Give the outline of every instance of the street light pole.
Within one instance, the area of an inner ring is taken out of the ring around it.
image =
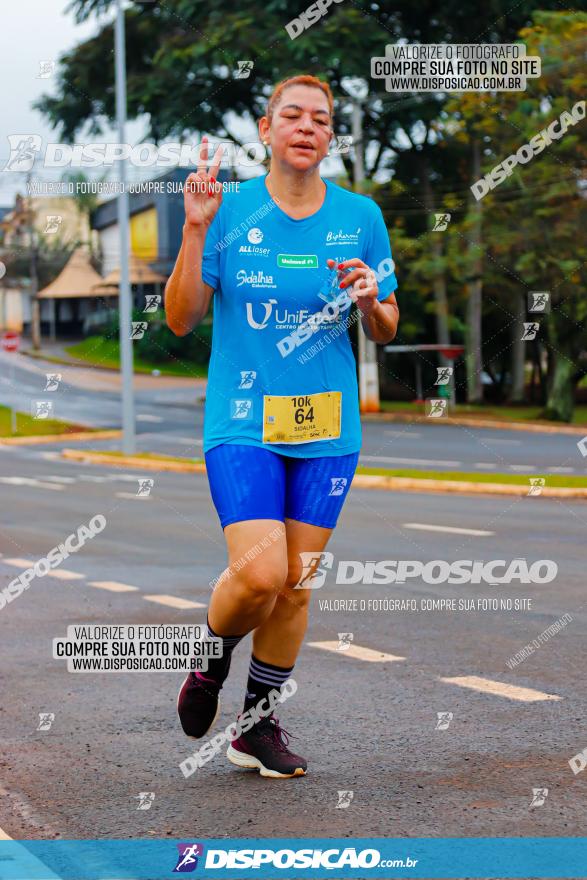
[[[361,322],[359,322],[358,331],[359,391],[361,412],[380,412],[379,381],[376,344],[365,335]],[[352,97],[352,138],[354,150],[353,170],[354,174],[354,187],[356,192],[361,192],[363,188],[364,174],[363,119],[363,111],[359,97]]]
[[[120,258],[119,309],[119,331],[121,366],[122,433],[122,452],[128,455],[135,453],[135,424],[133,374],[133,355],[131,335],[131,312],[132,308],[129,281],[129,201],[126,186],[126,159],[120,160],[120,191],[117,201]],[[119,143],[125,144],[126,110],[125,22],[121,0],[117,0],[115,28],[115,72],[116,112]]]

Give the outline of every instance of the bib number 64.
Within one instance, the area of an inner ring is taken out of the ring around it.
[[[314,409],[309,396],[303,396],[290,398],[294,407],[294,419],[297,424],[301,424],[306,421],[310,422],[314,422]]]

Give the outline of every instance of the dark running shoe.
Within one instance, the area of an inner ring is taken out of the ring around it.
[[[262,776],[274,778],[288,778],[305,775],[307,768],[307,761],[302,757],[291,752],[287,747],[289,740],[289,734],[281,728],[277,719],[272,717],[263,719],[249,730],[231,743],[226,753],[229,760],[234,764],[242,768],[258,769]]]
[[[216,719],[220,708],[218,698],[222,683],[207,679],[194,672],[190,672],[183,684],[178,694],[177,709],[182,728],[187,736],[198,739],[202,737],[210,730]]]

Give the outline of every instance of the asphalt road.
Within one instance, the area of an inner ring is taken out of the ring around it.
[[[0,588],[99,512],[107,518],[106,528],[48,576],[34,579],[27,591],[0,611],[0,738],[0,827],[13,838],[173,837],[344,836],[422,837],[583,835],[587,801],[584,772],[574,776],[568,760],[587,747],[584,632],[587,618],[585,571],[587,504],[534,497],[496,498],[393,493],[352,489],[329,549],[339,561],[549,559],[559,566],[555,580],[548,584],[473,585],[425,584],[420,577],[403,584],[335,584],[332,569],[314,595],[309,634],[294,673],[299,692],[280,709],[282,723],[295,737],[291,746],[309,758],[308,776],[278,783],[236,769],[221,754],[187,780],[178,766],[199,744],[182,736],[174,706],[183,673],[68,674],[64,661],[52,660],[52,641],[73,624],[204,623],[205,608],[173,605],[208,602],[210,580],[221,572],[226,560],[223,538],[212,507],[205,475],[156,474],[149,499],[135,497],[141,471],[119,471],[62,461],[41,446],[0,449]],[[334,610],[333,600],[416,599],[462,599],[531,600],[524,610]],[[232,722],[241,705],[250,645],[237,648],[216,730]],[[512,669],[507,661],[565,614],[573,620]],[[137,810],[139,792],[155,794],[149,810]],[[352,650],[337,650],[339,633],[352,633]],[[40,712],[55,714],[49,730],[38,730]],[[543,805],[532,806],[534,788],[549,790]],[[340,790],[354,792],[349,807],[338,807]],[[438,713],[452,713],[447,727],[438,730]],[[315,643],[334,642],[334,651]]]
[[[367,421],[363,425],[363,442],[361,463],[368,466],[425,470],[464,470],[482,473],[555,474],[580,476],[587,474],[587,459],[581,455],[577,447],[579,436],[570,434],[540,433],[429,424],[407,424],[375,423]],[[0,403],[14,406],[20,411],[30,413],[32,402],[38,400],[53,400],[55,417],[98,428],[120,428],[121,410],[118,375],[110,371],[70,367],[33,360],[25,356],[0,352]],[[142,376],[135,377],[137,450],[183,456],[202,455],[203,406],[206,386],[205,380]],[[47,371],[62,373],[62,379],[56,392],[44,392]],[[121,441],[93,441],[92,447],[98,449],[118,449]]]

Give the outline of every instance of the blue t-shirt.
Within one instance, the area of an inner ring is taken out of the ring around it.
[[[351,313],[349,296],[332,283],[335,274],[325,263],[330,257],[338,263],[357,256],[378,273],[379,299],[384,301],[397,287],[388,234],[379,205],[364,195],[356,194],[325,180],[326,190],[323,206],[308,218],[292,219],[272,200],[263,176],[239,184],[239,191],[224,193],[222,204],[207,233],[202,269],[203,282],[214,288],[213,337],[206,398],[204,426],[204,453],[222,443],[236,443],[265,447],[287,456],[312,457],[343,455],[361,450],[361,433],[356,366],[347,330]],[[263,443],[263,396],[309,395],[327,391],[342,392],[340,437],[299,443]]]

